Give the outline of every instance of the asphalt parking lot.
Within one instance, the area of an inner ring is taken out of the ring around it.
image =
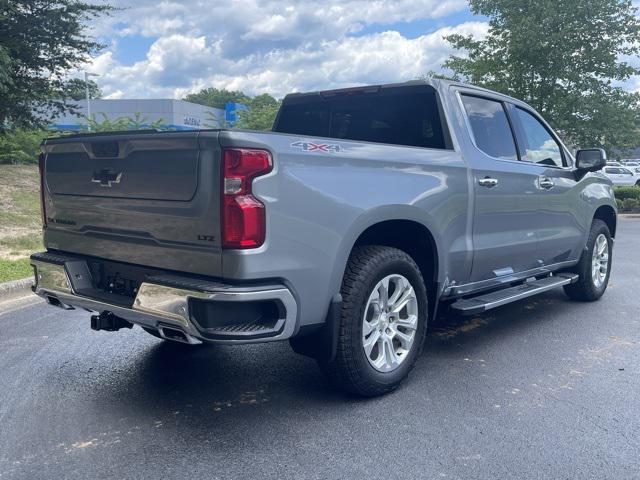
[[[610,288],[599,303],[585,304],[570,302],[560,290],[471,318],[440,318],[432,328],[425,351],[408,381],[396,392],[380,399],[360,400],[330,390],[313,362],[294,354],[286,343],[236,347],[184,347],[159,341],[138,328],[114,333],[90,331],[88,313],[58,310],[31,299],[8,302],[0,306],[0,479],[124,478],[293,478],[308,479],[401,478],[455,478],[610,479],[640,478],[640,219],[620,219]]]

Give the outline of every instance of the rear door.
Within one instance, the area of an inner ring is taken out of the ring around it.
[[[539,172],[536,166],[518,161],[516,146],[505,104],[499,97],[484,93],[480,94],[473,90],[460,89],[458,93],[471,140],[466,156],[472,169],[475,192],[475,212],[473,222],[473,263],[470,281],[475,282],[496,279],[538,267],[536,223],[539,212],[539,201],[536,194],[536,188]]]
[[[166,132],[162,133],[133,133],[72,137],[50,140],[45,144],[45,200],[47,223],[44,242],[48,248],[159,268],[218,276],[221,270],[220,231],[220,180],[218,132]]]

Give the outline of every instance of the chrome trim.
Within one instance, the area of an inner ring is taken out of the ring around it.
[[[32,259],[31,264],[36,267],[35,280],[35,284],[34,288],[37,290],[41,285],[46,285],[47,288],[64,293],[71,293],[71,285],[65,268],[59,265],[38,261],[33,261]]]
[[[499,182],[498,179],[493,178],[489,177],[485,177],[478,180],[478,184],[483,187],[492,188],[497,186]]]
[[[36,269],[36,278],[35,293],[43,298],[52,297],[64,304],[92,311],[109,311],[118,316],[135,324],[156,330],[163,327],[178,329],[186,335],[190,344],[193,338],[203,342],[232,344],[258,343],[282,340],[290,338],[295,330],[297,315],[297,304],[291,292],[284,286],[260,287],[250,291],[247,287],[236,287],[225,285],[220,292],[204,292],[176,288],[145,282],[141,285],[131,308],[116,305],[79,295],[73,289],[64,266],[36,260],[32,260],[32,264]],[[285,317],[278,325],[284,324],[280,332],[271,337],[234,339],[218,339],[204,338],[189,318],[188,305],[189,298],[194,298],[229,301],[279,300],[284,305]]]

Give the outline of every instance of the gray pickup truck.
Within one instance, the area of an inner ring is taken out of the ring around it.
[[[348,391],[369,397],[393,390],[407,376],[420,354],[429,322],[441,305],[461,314],[474,314],[561,286],[572,299],[596,301],[607,288],[617,216],[611,181],[598,172],[607,161],[601,149],[578,150],[575,159],[547,123],[528,105],[513,98],[460,83],[432,80],[289,95],[284,100],[271,133],[223,129],[169,132],[148,131],[78,135],[46,140],[40,158],[45,252],[31,256],[36,278],[34,291],[54,307],[89,309],[92,329],[112,331],[137,325],[156,337],[186,344],[217,343],[231,344],[288,340],[295,351],[315,358],[333,383]]]

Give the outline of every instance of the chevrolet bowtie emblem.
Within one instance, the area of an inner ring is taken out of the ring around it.
[[[98,183],[103,187],[112,187],[113,184],[117,184],[121,181],[122,173],[123,172],[113,173],[108,169],[103,169],[98,172],[94,172],[91,182]]]

